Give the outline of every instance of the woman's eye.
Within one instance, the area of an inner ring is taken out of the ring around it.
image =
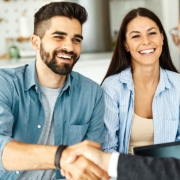
[[[139,38],[141,36],[137,35],[133,35],[135,36],[132,36],[132,38]]]
[[[148,34],[153,35],[158,34],[155,32],[151,32]]]

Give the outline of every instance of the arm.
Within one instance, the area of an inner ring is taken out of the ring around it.
[[[169,158],[157,158],[147,157],[128,155],[124,154],[120,154],[118,161],[118,165],[117,169],[118,175],[117,180],[124,180],[129,179],[138,180],[142,179],[149,180],[155,180],[159,179],[168,180],[172,179],[175,180],[179,180],[180,178],[180,161],[179,159]],[[76,148],[71,154],[69,158],[68,158],[66,162],[69,163],[73,162],[76,160],[77,156],[82,155],[86,158],[90,160],[101,168],[107,172],[109,169],[109,167],[112,155],[104,152],[102,152],[99,150],[94,148],[91,144],[92,142],[88,141],[85,143],[81,143],[81,147]],[[118,157],[117,155],[116,158]]]
[[[80,143],[74,146],[77,146],[70,152],[69,156],[64,156],[64,161],[63,166],[67,164],[69,164],[73,163],[77,161],[77,158],[82,155],[91,162],[89,168],[92,168],[96,163],[96,167],[95,168],[104,170],[102,174],[98,173],[100,178],[110,179],[109,178],[109,177],[107,173],[106,173],[108,168],[109,162],[109,160],[111,156],[112,155],[101,151],[100,150],[100,144],[90,141],[84,141]],[[69,170],[67,170],[62,167],[61,172],[62,175],[66,176],[67,179],[79,180],[78,178],[74,177],[72,178],[71,172],[70,168]],[[62,152],[64,153],[66,150]],[[83,173],[82,171],[81,173]]]
[[[168,180],[172,179],[175,180],[179,180],[180,178],[180,160],[172,158],[154,158],[148,157],[136,156],[121,154],[119,158],[118,165],[118,180],[129,179],[137,180],[142,179],[151,180],[155,180],[159,179]]]
[[[0,132],[0,154],[1,152],[0,161],[0,169],[1,171],[10,170],[22,170],[45,169],[54,169],[54,157],[57,147],[58,146],[50,146],[36,145],[23,143],[14,139],[13,138],[13,134],[14,124],[16,124],[16,120],[15,120],[13,112],[15,113],[19,113],[19,109],[15,110],[12,109],[19,105],[18,104],[17,96],[15,96],[16,92],[16,88],[14,82],[13,82],[11,77],[7,74],[2,71],[0,71],[0,127],[1,125]]]
[[[55,169],[54,163],[54,159],[57,148],[57,146],[32,145],[23,143],[16,141],[11,141],[5,146],[2,157],[3,164],[6,170],[29,170],[50,169]],[[72,164],[68,164],[67,165],[66,160],[69,156],[74,150],[75,149],[80,148],[81,144],[76,144],[78,145],[71,146],[64,150],[61,157],[60,162],[61,167],[72,174],[73,179],[81,180],[88,179],[98,180],[101,177],[106,176],[106,173],[97,166],[90,161],[81,156],[79,157],[78,157],[77,161]],[[95,143],[94,147],[97,148],[98,147]]]
[[[2,155],[2,161],[3,165],[6,170],[28,170],[47,169],[55,169],[54,163],[54,159],[55,153],[57,149],[57,146],[50,146],[40,145],[28,144],[12,140],[5,146]]]
[[[104,122],[105,126],[104,133],[105,134],[104,141],[102,145],[102,150],[106,152],[114,152],[118,151],[119,142],[117,132],[119,131],[120,127],[119,113],[117,101],[117,93],[112,89],[114,88],[108,89],[110,88],[103,87],[104,91],[105,105]]]
[[[83,140],[88,140],[95,141],[101,143],[103,142],[104,136],[103,132],[104,128],[104,124],[103,120],[104,114],[104,107],[105,109],[103,91],[101,87],[97,86],[95,99],[94,106],[92,113],[90,117],[89,126],[85,136]]]

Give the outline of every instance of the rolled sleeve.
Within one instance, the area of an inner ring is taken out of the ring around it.
[[[14,117],[12,114],[11,108],[12,106],[13,93],[11,91],[12,88],[11,88],[9,83],[8,83],[7,79],[2,76],[2,72],[0,72],[0,155],[1,153],[0,160],[0,169],[1,171],[5,171],[5,170],[2,163],[2,156],[3,150],[7,143],[14,139],[12,139],[12,132],[14,121]]]

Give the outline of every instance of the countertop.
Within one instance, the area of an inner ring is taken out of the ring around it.
[[[82,53],[79,60],[75,65],[73,69],[73,71],[74,71],[78,72],[87,77],[88,77],[96,82],[100,84],[102,80],[105,75],[107,70],[112,56],[112,52],[102,52],[100,53]],[[32,58],[24,58],[16,60],[0,60],[0,68],[11,68],[19,66],[23,66],[23,65],[31,63],[34,59],[35,61],[35,57],[30,57]]]

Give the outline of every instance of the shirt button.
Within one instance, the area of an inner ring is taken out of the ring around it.
[[[39,128],[41,128],[41,125],[36,126]]]
[[[16,174],[19,174],[19,171],[16,171]]]

